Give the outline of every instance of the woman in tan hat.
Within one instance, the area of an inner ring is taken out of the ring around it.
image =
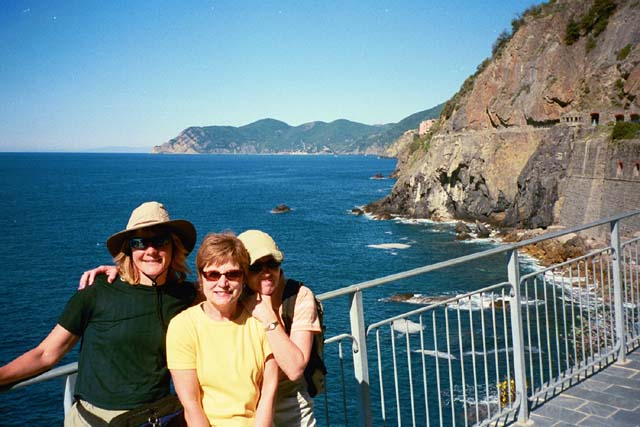
[[[127,411],[158,400],[170,394],[170,378],[165,359],[165,335],[170,320],[178,313],[193,304],[196,294],[195,285],[185,280],[188,269],[185,259],[196,243],[196,230],[190,222],[183,220],[171,220],[164,206],[157,202],[146,202],[133,211],[126,228],[108,238],[107,246],[118,268],[119,279],[109,284],[105,277],[98,277],[94,285],[76,293],[69,301],[56,326],[38,346],[0,368],[0,384],[12,383],[50,369],[82,338],[75,394],[76,402],[65,418],[65,427],[100,425]]]

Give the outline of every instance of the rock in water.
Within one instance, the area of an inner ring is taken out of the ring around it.
[[[477,236],[480,238],[488,238],[490,235],[490,230],[483,224],[476,220],[475,223],[477,231]]]
[[[270,212],[275,213],[285,213],[291,211],[291,210],[288,206],[284,204],[281,204],[277,206]]]

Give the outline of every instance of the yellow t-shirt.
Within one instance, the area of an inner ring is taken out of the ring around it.
[[[205,314],[201,303],[184,311],[173,318],[170,323],[167,334],[167,363],[169,369],[195,369],[203,392],[202,405],[211,425],[235,427],[236,426],[253,426],[257,404],[259,399],[266,358],[272,353],[267,342],[263,325],[244,310],[234,322],[222,322],[214,321]]]

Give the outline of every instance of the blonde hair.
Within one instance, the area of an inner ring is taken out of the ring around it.
[[[219,264],[227,262],[235,262],[243,272],[245,278],[247,277],[248,269],[250,262],[250,257],[248,252],[242,242],[232,232],[225,232],[221,233],[212,233],[207,235],[202,242],[197,253],[196,260],[196,266],[198,277],[201,280],[201,274],[204,268],[210,264]]]
[[[172,281],[180,283],[186,280],[187,274],[191,272],[186,261],[188,253],[179,237],[171,231],[170,233],[172,244],[172,258],[167,277],[167,282]],[[131,284],[136,285],[140,283],[140,275],[134,264],[131,254],[131,250],[129,246],[128,239],[125,239],[122,244],[119,253],[113,258],[114,262],[118,268],[120,276],[126,281]]]

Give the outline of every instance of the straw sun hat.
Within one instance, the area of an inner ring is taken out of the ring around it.
[[[120,251],[124,241],[129,238],[133,231],[155,226],[162,226],[170,229],[178,235],[188,253],[192,251],[195,245],[197,234],[194,226],[189,221],[183,220],[171,220],[168,213],[163,204],[153,201],[146,202],[134,209],[127,224],[126,229],[114,234],[107,239],[107,246],[111,255],[115,257]]]

